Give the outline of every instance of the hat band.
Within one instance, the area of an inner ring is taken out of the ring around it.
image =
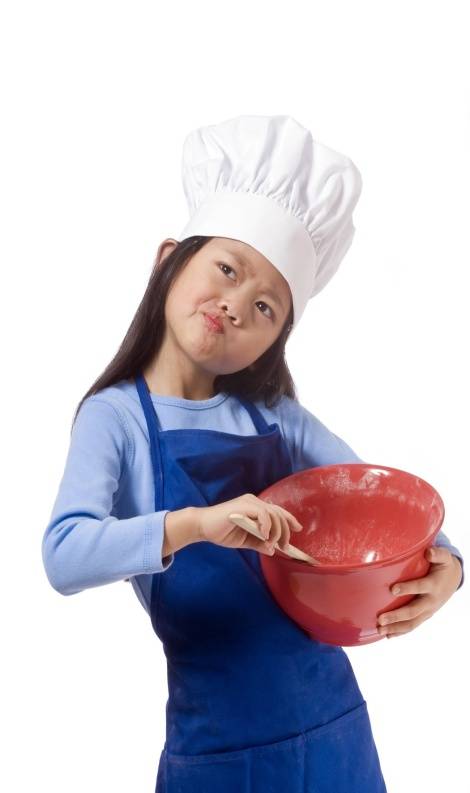
[[[263,195],[248,192],[219,190],[206,196],[179,235],[180,241],[193,235],[224,237],[235,239],[250,245],[267,258],[279,271],[288,282],[292,295],[295,326],[298,322],[313,292],[317,259],[313,243],[302,222],[272,199]]]

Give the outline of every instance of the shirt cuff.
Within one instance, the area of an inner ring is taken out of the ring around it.
[[[174,553],[170,554],[162,559],[162,552],[164,537],[164,525],[165,517],[169,510],[163,510],[149,514],[146,528],[144,546],[143,572],[146,574],[164,572],[171,566],[174,560]]]
[[[463,559],[458,552],[451,551],[451,552],[460,562],[462,570],[462,575],[460,583],[457,589],[460,589],[464,582],[464,564]]]

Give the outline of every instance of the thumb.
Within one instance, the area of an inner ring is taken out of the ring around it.
[[[250,533],[246,532],[246,536],[243,545],[244,548],[249,548],[258,552],[270,556],[274,556],[275,552],[274,547],[272,550],[268,550],[268,545],[266,540],[261,540],[256,538]]]

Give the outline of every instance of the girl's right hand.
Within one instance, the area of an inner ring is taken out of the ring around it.
[[[300,532],[303,527],[292,514],[280,506],[267,502],[249,493],[236,498],[213,506],[195,508],[198,540],[209,541],[222,546],[234,548],[248,548],[272,556],[275,552],[274,546],[277,542],[281,550],[285,550],[290,541],[290,531]],[[262,541],[230,521],[228,517],[231,513],[241,513],[258,521],[259,528],[266,539]]]

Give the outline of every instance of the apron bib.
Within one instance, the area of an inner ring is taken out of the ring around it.
[[[169,695],[166,708],[166,738],[159,762],[155,793],[286,793],[386,793],[366,706],[347,655],[342,648],[315,641],[288,616],[273,599],[263,577],[258,554],[255,550],[226,548],[209,542],[198,542],[177,551],[170,569],[152,576],[150,616],[153,628],[162,643],[167,661]],[[211,506],[250,492],[256,495],[275,482],[293,473],[288,449],[277,424],[268,425],[253,403],[237,397],[252,419],[258,434],[243,436],[210,430],[186,429],[162,431],[145,379],[139,374],[136,385],[148,427],[155,491],[155,510]]]

